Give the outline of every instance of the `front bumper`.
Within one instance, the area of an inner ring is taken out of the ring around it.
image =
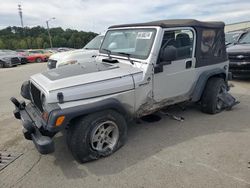
[[[20,119],[22,121],[24,137],[29,140],[32,140],[36,147],[38,151],[42,154],[48,154],[54,152],[55,149],[53,140],[49,137],[42,134],[41,130],[43,127],[44,122],[43,121],[35,108],[31,103],[26,106],[25,102],[20,102],[16,99],[12,97],[11,100],[14,105],[15,105],[15,109],[13,112],[16,119]]]
[[[233,62],[231,61],[229,65],[229,71],[232,72],[233,76],[246,77],[250,77],[250,62]]]

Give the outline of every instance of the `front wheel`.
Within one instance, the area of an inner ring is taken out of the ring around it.
[[[221,99],[221,95],[225,92],[227,92],[227,86],[225,81],[224,80],[224,79],[216,77],[212,77],[214,78],[210,78],[207,83],[201,99],[201,108],[202,112],[210,114],[215,114],[221,112],[223,109],[224,104],[222,100]]]
[[[67,140],[68,146],[76,160],[81,163],[101,158],[101,157],[105,157],[113,153],[121,147],[125,143],[127,135],[127,125],[125,120],[123,116],[117,112],[112,110],[103,111],[88,115],[75,121],[69,129],[67,136]]]
[[[42,59],[40,58],[36,58],[36,62],[39,63],[43,62],[42,61]]]

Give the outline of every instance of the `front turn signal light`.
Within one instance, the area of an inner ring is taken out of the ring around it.
[[[58,126],[56,127],[61,126],[65,119],[65,116],[59,116],[56,121],[56,122],[55,126]]]

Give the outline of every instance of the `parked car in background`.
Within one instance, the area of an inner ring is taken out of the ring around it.
[[[65,52],[57,53],[51,56],[48,61],[48,69],[50,69],[57,68],[62,66],[74,64],[88,61],[92,61],[96,56],[99,52],[99,49],[101,44],[104,37],[104,35],[98,35],[93,39],[86,45],[81,49]]]
[[[226,45],[227,47],[237,44],[240,39],[246,32],[247,31],[241,30],[237,31],[234,31],[226,33],[225,34],[225,39]]]
[[[48,55],[46,54],[41,50],[27,50],[24,54],[26,57],[29,63],[30,61],[31,63],[34,62],[40,63],[41,62],[47,62],[48,58]]]
[[[27,62],[27,58],[23,55],[18,53],[18,52],[11,50],[1,50],[7,54],[10,54],[18,57],[20,61],[21,64],[26,64]]]
[[[233,77],[250,77],[250,29],[249,31],[245,31],[245,33],[244,34],[236,44],[227,48],[228,55],[230,63],[229,66],[230,70],[232,73]]]
[[[47,56],[47,58],[48,58],[55,53],[58,53],[52,50],[44,49],[43,50],[42,48],[41,53]]]
[[[0,68],[7,68],[19,65],[20,63],[21,65],[21,62],[17,55],[15,54],[6,53],[4,50],[0,50]]]

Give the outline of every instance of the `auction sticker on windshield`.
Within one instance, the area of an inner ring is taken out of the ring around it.
[[[137,39],[151,39],[152,33],[153,32],[138,32],[137,37]]]

